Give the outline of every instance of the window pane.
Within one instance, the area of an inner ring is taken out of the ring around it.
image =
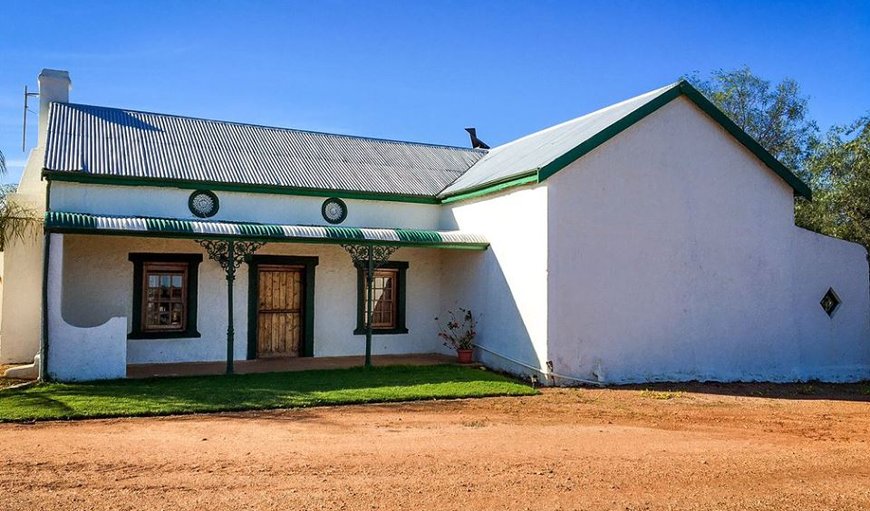
[[[184,293],[187,275],[187,265],[179,263],[146,263],[144,267],[144,288],[142,310],[142,323],[141,328],[146,331],[181,331],[186,325],[186,297]]]
[[[374,328],[384,329],[395,328],[397,324],[396,310],[397,304],[395,299],[396,295],[396,280],[397,270],[383,269],[385,270],[376,270],[372,284],[372,297],[373,301],[372,324]],[[368,313],[368,305],[367,300],[363,307],[366,314]]]
[[[171,312],[170,319],[172,325],[180,327],[183,322],[183,304],[179,303],[173,303]]]

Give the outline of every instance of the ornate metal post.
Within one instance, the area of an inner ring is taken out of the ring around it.
[[[226,374],[233,374],[234,350],[234,327],[233,312],[234,308],[233,293],[233,287],[236,271],[256,250],[262,247],[264,243],[256,242],[228,240],[196,240],[207,251],[209,258],[219,263],[226,273],[228,306],[227,347],[227,357]]]
[[[341,246],[349,253],[356,267],[365,269],[365,279],[367,291],[366,296],[366,309],[365,320],[366,334],[365,357],[365,367],[371,367],[372,322],[373,316],[373,282],[375,270],[389,261],[390,256],[400,247],[395,246],[375,245],[360,245],[342,244]]]

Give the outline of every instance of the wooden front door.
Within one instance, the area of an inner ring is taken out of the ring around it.
[[[300,266],[282,265],[258,265],[257,351],[257,357],[296,357],[300,355],[300,345],[303,335],[304,305],[304,268]]]

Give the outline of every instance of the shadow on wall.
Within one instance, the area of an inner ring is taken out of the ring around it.
[[[508,360],[513,359],[535,367],[542,368],[542,359],[546,356],[535,345],[530,329],[518,303],[518,296],[525,291],[509,284],[495,253],[490,249],[482,252],[462,251],[447,251],[443,263],[444,279],[442,283],[442,314],[459,307],[470,308],[476,317],[478,334],[475,343],[491,351],[475,349],[476,359],[491,368],[526,377],[538,373]],[[545,303],[538,303],[542,321],[546,319]],[[526,310],[526,317],[535,312]],[[541,338],[540,343],[545,344],[547,339]]]

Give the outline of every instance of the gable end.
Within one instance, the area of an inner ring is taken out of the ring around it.
[[[543,181],[586,154],[673,100],[684,95],[728,132],[767,166],[793,188],[796,194],[811,200],[811,189],[784,165],[780,162],[688,82],[683,80],[670,89],[630,113],[551,162],[537,171],[537,182]]]

